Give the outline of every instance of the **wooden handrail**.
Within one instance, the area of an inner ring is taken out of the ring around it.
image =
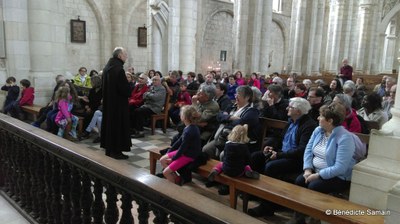
[[[262,223],[257,220],[212,200],[170,183],[164,179],[160,179],[127,164],[63,139],[5,115],[0,114],[0,177],[1,189],[14,199],[18,201],[23,209],[39,222],[61,222],[78,223],[92,219],[94,223],[100,223],[104,220],[108,223],[132,223],[132,200],[139,204],[138,213],[139,222],[147,222],[150,210],[154,212],[157,222],[165,222],[169,221],[187,223]],[[118,214],[118,194],[121,195],[121,204],[122,216]],[[102,201],[104,193],[107,197],[106,201]]]

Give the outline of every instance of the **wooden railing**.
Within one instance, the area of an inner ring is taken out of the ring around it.
[[[126,163],[109,158],[102,154],[63,139],[0,113],[0,190],[33,220],[39,223],[119,223],[127,224],[133,223],[132,201],[138,205],[137,211],[139,223],[259,223],[259,221],[219,203],[152,175],[145,171],[132,167]],[[149,221],[150,211],[154,213],[154,218]]]

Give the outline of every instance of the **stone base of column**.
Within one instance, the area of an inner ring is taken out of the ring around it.
[[[350,194],[350,201],[373,208],[383,210],[387,209],[388,197],[389,192],[396,183],[400,181],[400,155],[399,151],[400,139],[399,137],[383,135],[383,133],[375,130],[372,131],[370,141],[368,155],[367,159],[357,164],[353,169]]]
[[[400,219],[400,182],[396,182],[398,183],[394,186],[393,187],[389,193],[388,197],[387,208],[390,212],[390,215],[386,216],[385,219],[385,223],[398,223]]]
[[[55,86],[56,86],[56,84],[55,80],[56,74],[51,72],[32,72],[30,75],[33,77],[30,80],[33,82],[31,84],[33,88],[34,86],[35,91],[35,95],[34,104],[43,106],[47,104],[50,100]]]

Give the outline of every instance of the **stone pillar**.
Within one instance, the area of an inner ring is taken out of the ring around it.
[[[394,107],[391,109],[392,119],[385,123],[380,131],[374,130],[372,131],[369,145],[368,158],[356,165],[353,169],[350,194],[350,201],[365,205],[377,209],[385,210],[389,208],[391,215],[385,217],[386,223],[398,223],[400,210],[399,202],[400,194],[399,190],[400,172],[400,153],[399,149],[400,141],[400,112],[400,84],[397,87]]]
[[[263,21],[262,22],[263,14],[263,2],[259,0],[255,0],[257,1],[249,1],[250,6],[249,21],[249,25],[248,32],[251,33],[257,34],[261,34],[261,28]],[[250,40],[249,40],[250,62],[250,66],[249,71],[245,70],[245,72],[250,72],[259,71],[260,53],[265,50],[261,48],[261,42],[260,44],[261,35],[252,35]],[[251,28],[250,26],[251,23]]]
[[[152,68],[157,71],[162,71],[162,64],[163,60],[162,53],[162,42],[161,31],[158,26],[154,25],[157,23],[153,23],[152,30],[152,52],[151,56],[152,60]]]
[[[246,70],[247,39],[247,32],[249,12],[249,1],[245,0],[237,0],[235,5],[234,16],[234,25],[235,23],[234,32],[234,54],[233,65],[234,71],[239,70]]]
[[[262,8],[262,20],[261,31],[260,48],[261,50],[259,60],[259,71],[263,74],[267,72],[268,70],[268,65],[270,61],[273,57],[273,52],[270,51],[270,47],[271,41],[270,35],[272,27],[272,0],[266,0],[261,3],[263,3]]]
[[[26,2],[28,6],[29,36],[30,66],[30,80],[35,90],[35,104],[44,105],[48,102],[55,84],[53,77],[57,76],[53,71],[61,71],[65,66],[64,64],[66,55],[65,48],[65,39],[61,38],[55,38],[59,36],[54,35],[54,30],[59,30],[61,27],[66,28],[64,14],[56,11],[58,9],[58,5],[57,1],[47,0],[30,0]],[[22,52],[28,49],[24,49]]]
[[[371,0],[363,0],[360,2],[359,9],[359,25],[360,29],[358,35],[358,44],[356,57],[356,61],[357,61],[355,70],[362,73],[366,70],[369,65],[368,62],[369,55],[368,57],[369,50],[367,47],[369,43],[367,42],[371,40],[370,39],[369,36],[372,29],[370,23],[371,25],[372,20],[371,16],[373,16],[373,12]]]
[[[196,42],[197,20],[197,1],[193,0],[186,0],[181,2],[180,31],[180,69],[185,72],[194,71],[196,63]]]
[[[330,6],[330,15],[328,33],[328,43],[325,63],[327,71],[333,73],[337,73],[338,69],[339,53],[341,37],[341,34],[343,18],[345,2],[344,0],[337,0],[335,1],[331,1]]]
[[[319,0],[317,1],[312,1],[312,5],[310,29],[309,34],[310,34],[309,38],[309,42],[308,47],[309,45],[307,60],[307,64],[306,73],[312,75],[316,75],[320,74],[320,60],[321,56],[323,31],[324,19],[320,19],[325,17],[325,0]]]
[[[395,49],[397,38],[395,35],[391,35],[389,34],[385,39],[383,51],[383,56],[382,61],[383,67],[382,69],[384,73],[392,73],[395,56],[396,51]]]
[[[125,13],[123,11],[123,7],[121,1],[115,1],[111,4],[111,11],[110,15],[111,19],[111,31],[112,35],[111,36],[112,50],[116,47],[123,47],[127,50],[126,42],[124,36],[126,33],[124,32],[125,24],[124,22],[126,17]]]
[[[305,24],[305,22],[307,2],[306,0],[299,0],[297,3],[297,14],[296,18],[292,18],[297,21],[295,28],[295,32],[293,49],[292,72],[297,72],[295,73],[301,74],[302,68],[303,46]]]
[[[170,10],[168,16],[169,16],[168,21],[168,49],[167,53],[168,67],[169,70],[176,70],[180,69],[179,65],[180,59],[180,54],[179,56],[180,50],[180,15],[180,5],[181,1],[177,0],[170,0],[169,3],[169,8]],[[181,56],[184,57],[184,55]]]

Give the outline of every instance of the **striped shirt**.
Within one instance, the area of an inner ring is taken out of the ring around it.
[[[313,150],[313,156],[314,154],[313,160],[313,164],[315,171],[316,172],[320,172],[318,171],[327,167],[326,156],[326,149],[328,141],[328,137],[324,134],[323,133],[323,137],[318,144],[316,144]]]

